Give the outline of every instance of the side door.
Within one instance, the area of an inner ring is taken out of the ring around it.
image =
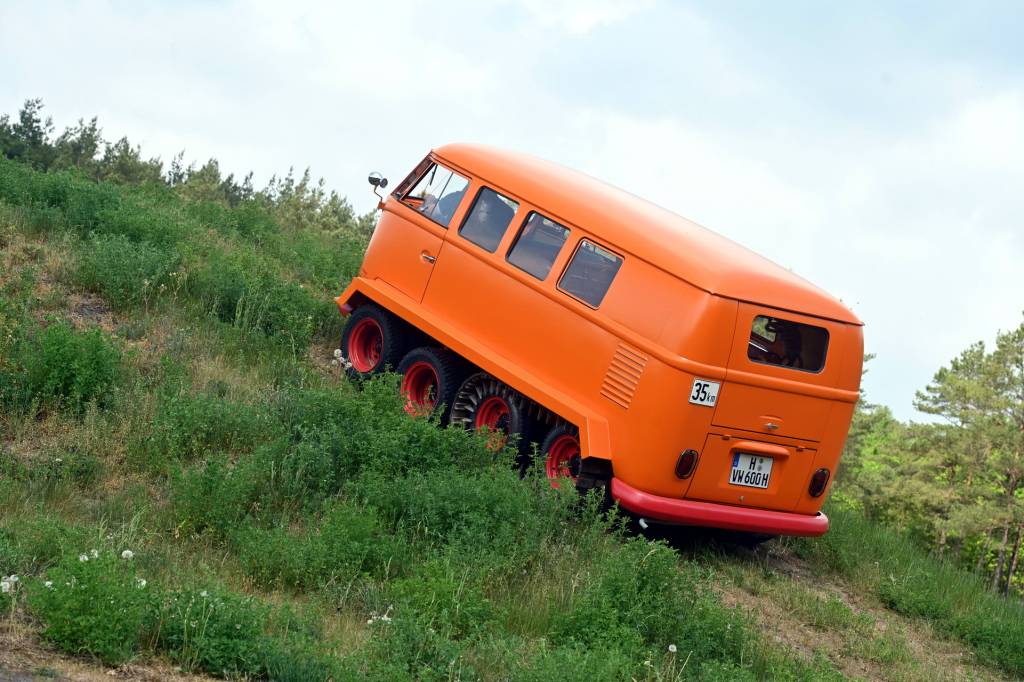
[[[380,220],[369,243],[361,274],[365,277],[383,280],[416,301],[421,301],[432,273],[448,228],[460,210],[469,182],[468,177],[427,156],[396,190],[385,204]]]

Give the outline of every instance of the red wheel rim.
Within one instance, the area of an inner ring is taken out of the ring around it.
[[[366,318],[357,322],[350,335],[347,349],[349,361],[357,372],[366,373],[373,371],[381,361],[384,338],[379,322],[371,318]]]
[[[430,413],[436,404],[439,388],[439,378],[436,370],[431,364],[425,361],[417,361],[408,367],[403,376],[401,387],[402,394],[406,397],[405,411],[414,416]]]
[[[507,441],[507,435],[508,425],[511,409],[507,401],[499,396],[492,396],[485,399],[478,408],[474,420],[474,429],[478,431],[485,427],[491,432],[488,445],[492,449],[497,450],[503,447]]]
[[[546,462],[546,472],[554,487],[558,487],[557,481],[562,478],[567,478],[575,482],[579,473],[580,459],[580,445],[577,437],[569,434],[562,434],[549,446]]]

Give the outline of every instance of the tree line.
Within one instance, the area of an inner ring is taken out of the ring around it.
[[[374,224],[373,213],[357,216],[349,202],[334,191],[328,191],[322,178],[314,181],[308,168],[298,177],[291,168],[283,177],[273,176],[262,189],[254,189],[252,171],[239,181],[233,174],[223,175],[218,161],[212,157],[204,165],[184,164],[184,151],[175,156],[166,169],[161,158],[145,158],[140,145],[133,145],[125,136],[113,142],[105,140],[97,118],[82,119],[56,136],[52,117],[45,116],[42,99],[29,99],[15,117],[5,114],[0,117],[0,154],[43,171],[68,171],[81,173],[95,180],[137,185],[156,183],[167,185],[191,199],[217,202],[232,206],[251,201],[264,205],[285,228],[312,228],[368,240]]]
[[[940,555],[985,575],[994,591],[1024,593],[1024,559],[1020,556],[1024,537],[1024,322],[1016,329],[998,334],[993,348],[977,341],[936,373],[927,386],[916,393],[915,408],[938,418],[934,423],[907,423],[896,419],[888,408],[862,400],[858,406],[842,461],[835,497],[861,507],[871,519],[910,530],[916,538]]]

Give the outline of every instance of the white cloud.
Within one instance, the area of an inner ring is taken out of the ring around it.
[[[540,26],[545,27],[555,26],[574,34],[585,34],[598,27],[610,25],[620,22],[633,15],[651,8],[654,4],[652,0],[517,0]]]

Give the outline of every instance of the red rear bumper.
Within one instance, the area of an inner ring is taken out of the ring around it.
[[[653,495],[636,489],[617,478],[612,478],[611,493],[623,508],[647,518],[669,523],[709,527],[776,535],[805,536],[821,536],[829,529],[828,517],[822,513],[809,515],[732,506],[714,503],[669,498]]]

